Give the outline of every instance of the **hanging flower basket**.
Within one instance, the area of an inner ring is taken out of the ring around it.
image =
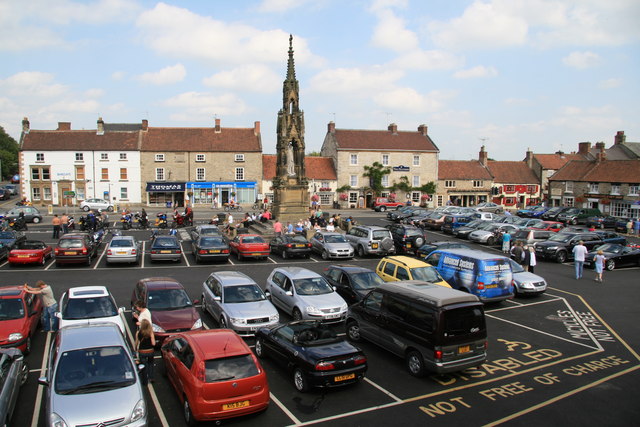
[[[426,194],[425,194],[421,196],[421,200],[424,201],[428,201],[430,200],[430,196]]]
[[[345,193],[341,193],[339,196],[340,200],[342,201],[346,201],[348,199],[348,195]]]
[[[388,197],[389,201],[395,201],[397,196],[396,193],[390,193]]]
[[[578,203],[582,203],[586,201],[585,197],[579,196],[575,198],[575,202]]]
[[[318,202],[319,200],[319,196],[316,194],[315,194],[311,196],[311,200],[315,202]]]

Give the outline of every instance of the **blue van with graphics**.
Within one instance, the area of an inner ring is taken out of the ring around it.
[[[513,275],[510,264],[509,259],[506,257],[469,249],[435,250],[424,260],[434,266],[443,278],[450,284],[452,288],[467,292],[476,295],[482,302],[495,302],[505,300],[513,297]]]

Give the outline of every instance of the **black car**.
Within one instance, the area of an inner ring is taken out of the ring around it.
[[[411,224],[414,219],[418,217],[424,216],[430,212],[426,209],[422,208],[414,208],[414,209],[406,213],[402,214],[397,217],[396,222],[402,222],[406,224]]]
[[[6,200],[10,199],[11,195],[11,193],[7,190],[3,188],[0,188],[0,200]]]
[[[280,255],[284,259],[291,257],[300,257],[309,258],[311,254],[311,244],[303,235],[297,234],[285,234],[287,235],[276,236],[269,244],[271,253],[275,253]]]
[[[440,249],[471,249],[467,244],[450,241],[433,241],[435,242],[430,242],[423,245],[416,251],[416,257],[420,258],[424,258],[428,255],[435,250]]]
[[[4,425],[12,425],[11,418],[18,398],[20,387],[27,381],[29,370],[22,353],[18,348],[2,348],[0,352],[0,419]]]
[[[585,266],[595,267],[594,258],[598,251],[602,249],[605,259],[605,268],[610,271],[620,267],[627,267],[640,266],[640,247],[634,247],[617,244],[607,243],[596,247],[588,253],[585,259]]]
[[[343,264],[338,264],[327,267],[322,274],[343,298],[349,305],[359,301],[372,289],[378,286],[384,282],[377,273],[373,270],[353,265]]]
[[[573,258],[573,247],[577,245],[579,241],[583,241],[585,247],[589,250],[604,243],[598,234],[592,232],[582,233],[573,233],[564,232],[555,234],[545,241],[535,243],[535,249],[536,257],[540,259],[552,259],[561,263]]]
[[[152,262],[160,260],[160,261],[169,260],[176,262],[181,262],[182,256],[182,248],[176,236],[172,235],[157,235],[152,238],[150,245],[150,258]]]
[[[255,353],[259,357],[271,356],[274,361],[279,363],[291,373],[294,385],[298,391],[303,392],[307,391],[312,387],[336,387],[356,382],[364,377],[367,367],[367,360],[363,352],[357,347],[350,343],[343,337],[339,337],[334,330],[317,321],[307,320],[293,322],[260,329],[256,332]]]
[[[84,263],[87,265],[91,265],[91,258],[96,257],[99,248],[100,242],[94,238],[93,234],[81,232],[74,232],[62,236],[54,250],[56,266],[71,263]]]
[[[27,240],[26,235],[22,232],[17,231],[13,230],[8,230],[4,231],[0,231],[0,243],[6,246],[10,249],[15,248],[18,244]]]
[[[634,220],[635,219],[629,218],[618,218],[618,219],[615,224],[614,229],[617,232],[627,232],[627,225],[630,220],[632,220],[636,221],[640,219],[637,218]]]
[[[468,239],[468,235],[473,231],[484,225],[489,224],[489,222],[484,220],[477,219],[477,220],[472,221],[467,224],[453,230],[453,236],[463,239]]]
[[[400,254],[413,253],[426,242],[424,231],[420,228],[415,226],[402,224],[393,224],[386,227],[390,230],[393,238],[396,249],[396,253]]]
[[[203,261],[215,260],[226,261],[228,260],[230,253],[229,245],[225,238],[221,235],[203,235],[192,241],[192,249],[196,263]]]
[[[542,220],[553,221],[557,221],[557,217],[559,213],[566,211],[570,209],[570,207],[552,207],[541,215]]]
[[[620,219],[613,216],[592,216],[587,219],[585,225],[588,227],[601,228],[599,229],[608,228],[615,228],[616,222]]]
[[[387,212],[387,219],[391,221],[395,221],[398,220],[398,216],[405,215],[417,209],[418,209],[418,207],[412,206],[405,206],[395,210],[391,210]]]
[[[615,232],[609,231],[596,231],[595,233],[599,235],[605,243],[610,243],[623,245],[627,245],[627,239],[623,236]]]

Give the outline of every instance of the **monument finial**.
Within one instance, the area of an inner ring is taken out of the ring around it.
[[[293,54],[294,53],[292,45],[293,36],[290,33],[289,42],[288,60],[287,73],[287,80],[295,80],[295,68]]]

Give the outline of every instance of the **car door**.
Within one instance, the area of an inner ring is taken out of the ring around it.
[[[185,339],[180,337],[175,337],[163,345],[163,350],[165,362],[165,369],[166,373],[177,392],[181,394],[182,390],[181,381],[179,377],[180,373],[180,366],[182,362],[180,359],[181,354],[187,343]]]
[[[312,245],[312,249],[316,252],[321,253],[324,249],[324,241],[323,236],[321,233],[317,233],[312,237],[311,241]]]
[[[338,273],[336,280],[330,283],[335,286],[337,292],[349,305],[357,301],[356,296],[351,283],[350,277],[342,271],[338,270],[333,270]]]
[[[290,326],[286,325],[277,329],[271,336],[271,341],[266,342],[269,351],[274,357],[269,358],[283,366],[288,367],[291,362],[295,361],[297,352],[293,345],[294,331]]]
[[[268,283],[268,289],[271,294],[271,299],[274,305],[284,310],[287,310],[286,307],[284,298],[285,290],[283,289],[285,278],[284,274],[280,271],[276,271],[271,278],[271,283]]]
[[[381,336],[380,325],[382,321],[382,303],[383,295],[380,291],[373,290],[362,300],[360,307],[360,333],[363,338],[379,345],[383,345],[384,341]]]

